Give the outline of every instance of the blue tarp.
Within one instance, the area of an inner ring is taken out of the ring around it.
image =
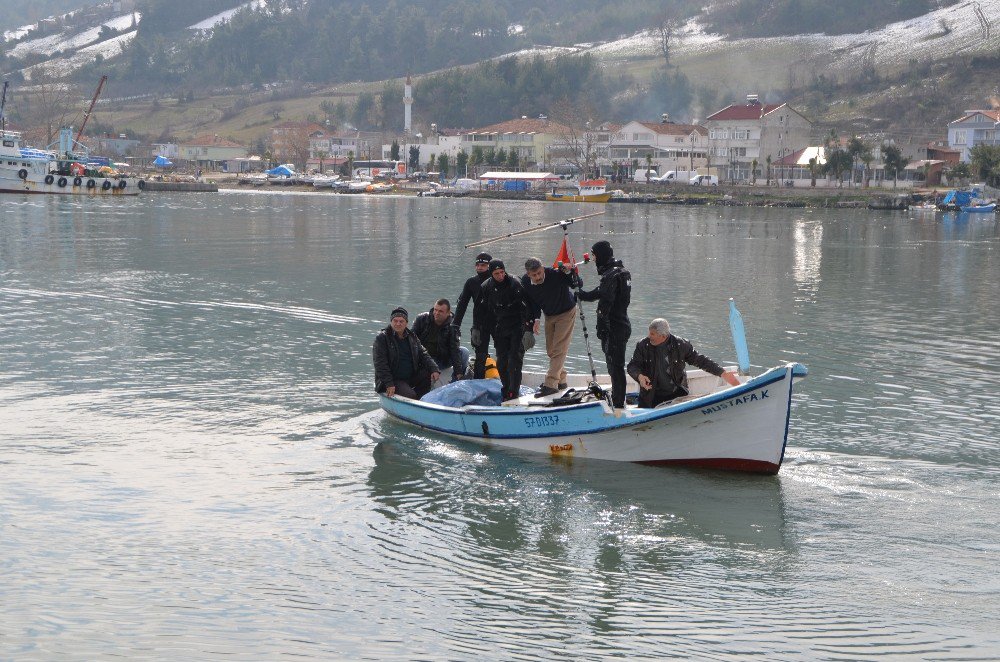
[[[973,198],[978,197],[979,190],[974,188],[970,191],[951,190],[942,201],[943,205],[953,204],[959,207],[968,206],[972,203]]]
[[[170,161],[162,155],[158,155],[153,162],[153,166],[169,166],[174,164]]]
[[[502,403],[502,387],[500,379],[474,379],[452,382],[430,392],[421,398],[421,401],[452,407],[462,407],[467,405],[498,406]]]
[[[266,170],[266,174],[270,175],[281,176],[291,176],[296,173],[284,165],[280,165],[270,170]]]
[[[431,391],[420,399],[421,401],[445,406],[459,408],[467,405],[486,406],[500,406],[502,402],[502,382],[498,379],[464,379],[459,381],[453,382]],[[531,394],[535,391],[529,387],[522,385],[518,393],[522,396]]]

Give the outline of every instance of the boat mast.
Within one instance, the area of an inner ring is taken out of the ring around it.
[[[107,80],[107,75],[102,75],[98,86],[95,92],[89,107],[85,114],[76,138],[76,142],[79,142],[82,136],[90,115],[96,103],[104,85]],[[6,88],[6,82],[5,84],[5,90]]]

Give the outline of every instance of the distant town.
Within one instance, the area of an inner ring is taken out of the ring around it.
[[[94,136],[85,140],[92,152],[123,159],[136,168],[150,167],[157,156],[170,160],[176,171],[246,173],[262,172],[277,164],[288,164],[304,172],[328,172],[354,176],[355,164],[369,168],[367,174],[399,177],[476,178],[489,171],[544,172],[566,177],[603,177],[612,182],[686,183],[699,174],[712,177],[701,181],[723,184],[816,187],[906,188],[961,184],[978,175],[972,167],[977,146],[988,147],[987,156],[1000,149],[1000,109],[959,110],[956,119],[941,129],[942,139],[927,143],[915,143],[886,136],[877,141],[857,136],[839,136],[834,130],[818,145],[809,140],[814,133],[811,120],[786,103],[764,103],[754,95],[716,111],[699,124],[676,123],[666,113],[656,121],[638,120],[574,126],[543,116],[523,117],[472,129],[448,129],[431,124],[426,134],[414,131],[410,125],[412,98],[407,84],[404,100],[406,112],[404,129],[389,141],[384,133],[330,128],[329,123],[284,121],[270,127],[270,148],[262,154],[251,154],[248,147],[211,133],[186,141],[145,144],[120,136]]]

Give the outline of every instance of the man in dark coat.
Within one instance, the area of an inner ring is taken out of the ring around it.
[[[482,284],[490,278],[489,263],[493,258],[490,254],[484,252],[477,255],[475,261],[476,274],[466,281],[457,303],[454,315],[453,325],[460,330],[468,304],[473,302],[472,325],[470,336],[470,343],[475,353],[474,378],[479,379],[484,379],[486,357],[488,357],[491,333],[493,326],[487,306],[482,297]]]
[[[639,407],[652,408],[660,404],[688,394],[688,387],[685,365],[689,364],[722,378],[731,385],[736,386],[740,384],[735,372],[725,370],[715,362],[697,352],[689,341],[671,334],[669,324],[666,319],[656,318],[649,325],[648,337],[638,342],[632,358],[627,367],[628,374],[640,384]]]
[[[431,382],[437,380],[440,375],[435,362],[421,344],[417,337],[408,327],[408,314],[405,308],[397,307],[390,314],[390,324],[377,335],[372,348],[376,391],[390,396],[397,395],[417,400],[429,391]]]
[[[599,241],[591,247],[600,279],[598,286],[590,291],[581,291],[577,294],[582,301],[598,301],[596,317],[597,336],[601,342],[612,384],[612,405],[616,408],[623,408],[625,404],[626,387],[625,366],[625,354],[627,342],[631,334],[631,325],[627,314],[631,293],[631,275],[620,260],[614,258],[612,246],[606,241]]]
[[[499,260],[492,260],[489,264],[491,278],[485,281],[482,286],[484,298],[487,304],[494,325],[492,331],[497,354],[497,365],[502,383],[504,401],[519,397],[522,376],[523,356],[525,351],[523,340],[526,332],[530,334],[529,307],[527,297],[519,279],[510,276],[506,273],[504,263]]]
[[[440,372],[452,369],[451,381],[461,380],[464,376],[470,352],[459,344],[459,328],[453,325],[453,317],[449,301],[441,297],[434,305],[430,311],[418,315],[411,328],[423,346],[435,361]]]

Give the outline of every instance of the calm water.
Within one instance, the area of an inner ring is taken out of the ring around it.
[[[475,254],[464,243],[574,214],[577,207],[532,203],[225,193],[217,195],[164,194],[110,201],[5,195],[0,240],[0,659],[276,659],[459,659],[740,658],[754,653],[777,659],[888,657],[983,659],[999,657],[1000,449],[1000,229],[995,219],[809,210],[758,210],[619,205],[571,230],[577,252],[606,237],[635,274],[632,316],[639,333],[650,318],[661,315],[709,356],[732,362],[727,298],[739,301],[757,369],[796,359],[812,371],[797,393],[786,461],[777,478],[579,462],[569,465],[458,444],[388,421],[378,411],[371,385],[370,342],[395,304],[417,314],[440,296],[457,297]],[[528,255],[554,258],[561,236],[555,230],[491,246],[514,272]],[[573,347],[571,368],[586,369],[582,335]],[[541,348],[530,353],[528,365],[543,366]]]

